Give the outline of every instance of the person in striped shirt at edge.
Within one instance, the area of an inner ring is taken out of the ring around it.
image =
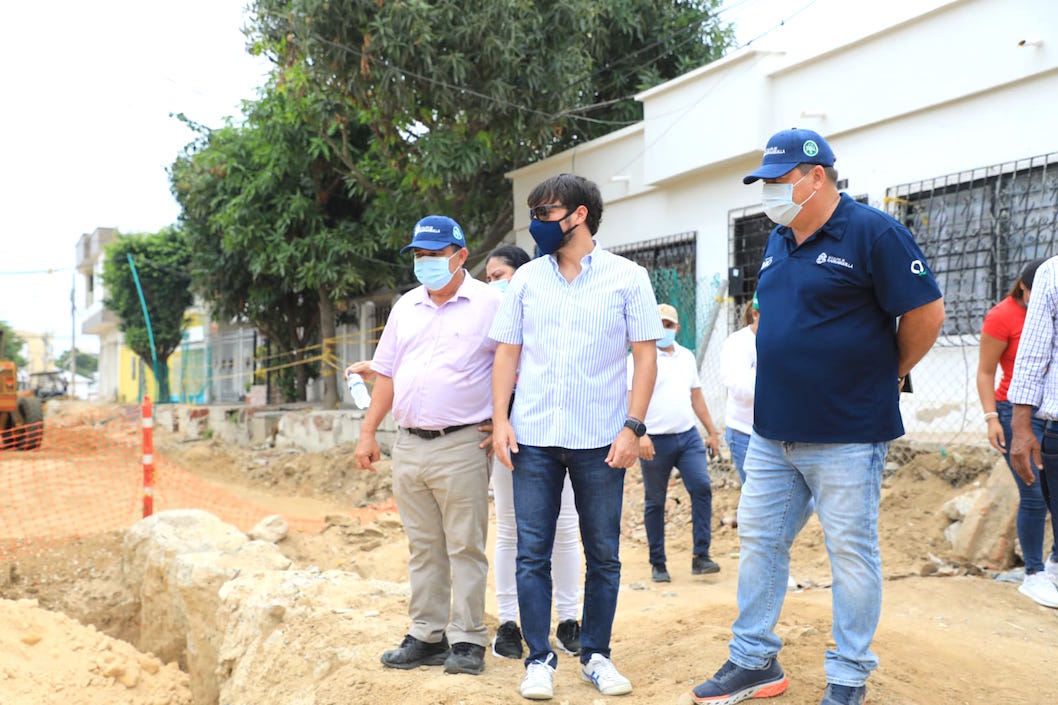
[[[633,687],[610,660],[610,639],[620,583],[619,543],[625,469],[636,462],[639,438],[646,432],[644,419],[656,377],[656,340],[662,336],[662,324],[646,269],[599,247],[595,240],[604,206],[597,185],[577,175],[561,174],[538,184],[529,195],[530,233],[543,255],[515,271],[488,336],[498,342],[493,371],[493,448],[500,461],[512,471],[517,540],[516,579],[523,635],[529,651],[519,694],[530,700],[551,699],[557,657],[549,642],[551,606],[550,565],[562,487],[567,472],[573,487],[586,563],[579,660],[583,680],[594,684],[603,695],[626,695]],[[626,357],[629,345],[636,367],[630,396],[625,394]],[[518,390],[510,416],[506,413],[518,371]]]
[[[1011,466],[1025,484],[1030,485],[1037,481],[1032,465],[1041,469],[1038,480],[1043,497],[1051,513],[1052,533],[1058,538],[1058,257],[1052,257],[1039,266],[1034,276],[1024,324],[1022,330],[1007,398],[1013,405],[1011,426],[1013,437],[1009,445]],[[1044,565],[1044,574],[1058,587],[1058,555],[1053,548]],[[1042,443],[1033,431],[1033,413],[1035,407],[1037,417],[1046,419]]]

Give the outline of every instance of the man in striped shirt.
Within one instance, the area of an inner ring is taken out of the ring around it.
[[[1010,445],[1010,464],[1025,483],[1030,485],[1036,480],[1030,462],[1041,469],[1039,476],[1044,499],[1051,514],[1052,532],[1058,537],[1058,257],[1051,257],[1036,270],[1012,377],[1007,397],[1014,404],[1011,424],[1013,435]],[[1045,562],[1045,574],[1058,587],[1058,555],[1053,552]],[[1032,428],[1033,408],[1038,409],[1037,416],[1047,419],[1041,448]]]
[[[610,639],[620,580],[619,542],[625,468],[634,463],[656,374],[656,344],[663,328],[646,269],[598,247],[594,239],[602,215],[602,200],[597,185],[577,175],[563,174],[544,181],[529,194],[530,232],[544,256],[523,265],[514,275],[488,335],[498,343],[493,372],[494,451],[502,463],[513,470],[513,490],[518,539],[516,577],[522,628],[529,652],[520,694],[527,699],[551,699],[556,656],[549,643],[551,604],[550,562],[562,487],[567,471],[576,497],[586,568],[580,654],[583,680],[591,682],[606,696],[630,693],[632,684],[610,662]],[[629,345],[636,369],[629,396],[625,394],[626,356]],[[506,412],[517,373],[518,388],[510,418]]]

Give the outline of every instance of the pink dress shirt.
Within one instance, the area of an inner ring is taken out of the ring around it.
[[[465,273],[464,280],[453,297],[439,307],[431,299],[423,285],[404,294],[393,307],[373,358],[371,368],[378,373],[393,378],[394,384],[393,417],[398,426],[408,428],[437,429],[480,422],[492,416],[491,374],[496,343],[487,336],[495,314],[503,298],[503,293]]]

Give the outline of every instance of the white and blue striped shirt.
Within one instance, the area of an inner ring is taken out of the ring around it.
[[[646,270],[641,266],[597,246],[581,260],[582,271],[569,283],[560,272],[553,256],[539,257],[516,270],[488,335],[498,342],[522,346],[517,389],[511,420],[518,442],[533,446],[581,449],[608,447],[622,428],[627,413],[626,358],[629,343],[661,338],[662,328],[659,311]]]
[[[1058,257],[1052,257],[1042,264],[1037,270],[1034,278],[1025,321],[1020,337],[1012,379],[1008,392],[1008,400],[1013,403],[1038,407],[1036,415],[1047,419],[1058,420],[1058,363],[1058,315]]]

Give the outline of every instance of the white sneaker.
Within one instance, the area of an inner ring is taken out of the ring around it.
[[[603,695],[623,695],[631,692],[632,686],[629,680],[619,673],[611,661],[600,653],[593,653],[588,662],[582,666],[582,679],[587,682],[593,682]]]
[[[1018,590],[1039,604],[1047,607],[1058,608],[1058,589],[1044,571],[1031,574],[1027,574]]]
[[[1058,561],[1054,561],[1052,557],[1049,555],[1045,563],[1045,573],[1056,586],[1058,586]]]
[[[526,669],[526,673],[520,686],[520,693],[524,698],[532,700],[545,700],[553,698],[553,682],[555,670],[551,663],[555,657],[550,653],[545,661],[536,660],[529,663]]]

